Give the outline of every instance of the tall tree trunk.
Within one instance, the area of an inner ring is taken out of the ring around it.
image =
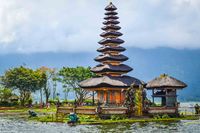
[[[40,103],[42,106],[43,101],[42,88],[40,90]]]
[[[30,98],[31,94],[32,93],[27,91],[21,90],[20,93],[20,100],[21,106],[25,106],[25,104]]]
[[[53,100],[57,99],[56,98],[56,89],[57,85],[56,81],[53,81]]]
[[[46,95],[46,105],[49,101],[49,95]]]
[[[92,105],[94,106],[95,101],[94,96],[95,92],[93,90],[92,93]]]
[[[65,92],[65,102],[67,99],[67,92]]]

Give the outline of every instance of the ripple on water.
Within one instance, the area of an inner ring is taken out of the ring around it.
[[[194,120],[192,121],[186,120],[178,122],[168,122],[162,123],[164,122],[160,122],[154,123],[156,122],[142,123],[126,124],[122,123],[120,124],[100,125],[81,125],[73,127],[69,127],[67,124],[59,123],[46,123],[32,122],[26,121],[19,119],[10,119],[0,118],[0,133],[80,133],[78,132],[85,133],[97,133],[101,132],[106,133],[110,133],[114,132],[116,133],[120,133],[124,132],[125,133],[136,133],[140,132],[149,133],[170,133],[168,132],[175,133],[181,133],[185,132],[190,133],[199,133],[200,129],[200,120]]]

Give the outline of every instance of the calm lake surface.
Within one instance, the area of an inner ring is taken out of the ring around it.
[[[200,120],[184,120],[179,122],[167,123],[157,123],[153,122],[145,123],[123,124],[123,123],[119,124],[105,125],[82,125],[71,127],[70,128],[67,124],[59,123],[46,123],[34,122],[26,121],[22,119],[10,118],[0,117],[0,133],[80,133],[106,133],[108,132],[113,133],[145,133],[174,133],[200,133]]]

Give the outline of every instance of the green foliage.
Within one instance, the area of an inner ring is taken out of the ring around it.
[[[111,115],[111,120],[122,120],[127,118],[127,116],[125,115]]]
[[[52,105],[56,105],[58,101],[58,100],[49,99],[49,101],[48,102]]]
[[[79,87],[78,83],[86,79],[90,78],[94,76],[94,73],[91,72],[89,66],[88,68],[82,67],[70,68],[72,67],[63,67],[59,72],[59,77],[60,75],[59,81],[63,84],[63,88],[67,89],[66,92],[73,91],[75,92],[76,98],[78,103],[81,104],[84,100],[88,94],[89,92]]]
[[[35,92],[36,91],[43,87],[44,87],[44,82],[46,82],[46,75],[37,70],[35,71],[31,69],[20,66],[22,67],[17,67],[9,70],[5,72],[4,76],[2,78],[2,82],[5,87],[19,90],[20,94],[20,100],[22,105],[24,105],[29,99],[31,95],[31,92]]]
[[[92,122],[96,121],[96,118],[88,115],[80,115],[79,118],[80,121],[83,122]]]
[[[167,114],[156,114],[158,115],[154,115],[153,118],[156,119],[167,119],[171,117]]]
[[[167,115],[169,114],[166,114],[162,115],[162,118],[171,118]]]
[[[3,86],[0,86],[0,106],[13,106],[18,105],[18,96],[17,96],[14,94],[13,94],[12,90],[8,88],[4,88]]]
[[[54,82],[58,81],[57,80],[56,75],[56,71],[57,70],[46,67],[42,66],[44,67],[42,67],[38,69],[44,76],[43,88],[40,89],[43,89],[44,94],[46,98],[46,103],[48,103],[51,92],[51,86],[54,86]],[[54,94],[55,92],[55,90],[53,90]],[[42,102],[42,97],[41,99]],[[55,89],[55,87],[53,88]],[[42,96],[42,94],[40,95]],[[55,96],[54,97],[55,99]]]
[[[13,94],[12,95],[12,90],[10,89],[1,87],[0,90],[0,101],[8,101],[9,99]]]
[[[161,119],[161,116],[157,114],[158,115],[154,115],[153,118],[156,119]]]
[[[127,89],[125,96],[125,104],[127,108],[128,106],[129,115],[131,115],[133,111],[133,109],[135,105],[135,95],[134,97],[135,93],[135,90],[132,85],[131,87]]]
[[[84,103],[88,103],[92,104],[94,102],[90,99],[86,99],[85,98]]]
[[[134,109],[135,111],[135,115],[137,116],[141,116],[142,114],[142,104],[143,94],[142,96],[143,88],[141,87],[137,87],[139,88],[134,87],[134,84],[132,84],[130,88],[128,88],[125,95],[126,95],[125,100],[125,104],[128,108],[128,112],[129,116],[131,116],[133,112]]]

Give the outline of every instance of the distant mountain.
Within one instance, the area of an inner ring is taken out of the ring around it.
[[[127,50],[124,54],[129,57],[129,60],[125,63],[134,68],[134,70],[128,74],[135,77],[136,77],[146,82],[158,76],[163,73],[166,73],[176,78],[185,82],[189,86],[180,92],[179,90],[179,98],[181,101],[196,100],[200,100],[200,88],[198,84],[200,81],[200,49],[196,50],[189,50],[183,49],[179,50],[167,48],[145,49],[131,48],[127,48]],[[91,53],[46,53],[24,54],[14,54],[0,55],[0,74],[3,74],[4,71],[10,68],[22,65],[33,68],[37,68],[42,66],[46,66],[54,68],[60,68],[64,66],[72,66],[70,67],[79,66],[94,66],[98,63],[92,59],[100,53],[95,52]],[[71,98],[73,97],[73,93],[70,97]]]

